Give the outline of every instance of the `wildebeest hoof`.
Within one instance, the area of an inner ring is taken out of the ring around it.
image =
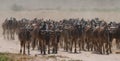
[[[22,52],[22,50],[20,50],[20,55]]]
[[[48,51],[48,54],[50,54],[50,51]]]
[[[76,51],[73,53],[78,53]]]
[[[23,53],[23,55],[26,55],[26,53]]]
[[[27,54],[30,55],[30,53]]]

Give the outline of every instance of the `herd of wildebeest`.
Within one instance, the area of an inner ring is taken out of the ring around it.
[[[30,54],[31,47],[33,51],[34,50],[36,49],[41,52],[39,53],[42,54],[57,54],[59,49],[63,49],[64,51],[72,53],[72,52],[77,53],[81,51],[89,51],[101,54],[108,54],[112,53],[111,47],[112,49],[112,42],[114,38],[116,41],[116,45],[118,50],[120,47],[120,23],[114,22],[116,21],[111,22],[107,22],[98,18],[91,19],[89,20],[85,20],[84,18],[80,19],[74,18],[58,20],[45,19],[41,19],[35,18],[31,20],[29,19],[23,18],[19,20],[13,17],[10,18],[5,20],[2,24],[3,34],[4,38],[9,40],[13,40],[16,38],[13,36],[17,35],[20,42],[20,53],[24,55],[27,47],[27,53]]]

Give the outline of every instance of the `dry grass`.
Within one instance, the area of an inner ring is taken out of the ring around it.
[[[45,59],[49,61],[52,61],[50,60],[55,61],[57,60],[58,61],[83,61],[81,60],[75,60],[65,56],[57,55],[48,55],[36,56],[37,57],[33,56],[24,55],[12,53],[0,53],[0,61],[33,61],[38,60],[36,61],[41,61]],[[40,59],[35,59],[38,58]]]
[[[30,56],[18,54],[8,53],[0,53],[0,61],[30,61],[34,59],[35,58]]]
[[[83,61],[81,60],[67,60],[70,61]]]

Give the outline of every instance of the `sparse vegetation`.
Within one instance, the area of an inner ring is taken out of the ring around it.
[[[28,61],[33,59],[34,57],[23,55],[17,54],[5,53],[0,53],[0,61]]]
[[[56,58],[56,56],[55,55],[52,55],[48,56],[48,58]]]
[[[72,60],[67,60],[64,59],[60,61],[84,61],[82,60],[76,60],[70,59]]]
[[[13,60],[8,57],[4,55],[0,55],[0,61],[10,61]]]
[[[81,60],[76,60],[70,59],[72,60],[67,60],[70,61],[83,61]]]
[[[0,53],[0,61],[13,61],[15,60],[11,57],[13,56],[9,56],[9,53]]]
[[[70,58],[66,56],[57,55],[57,57],[62,58]]]
[[[44,55],[40,57],[40,56],[36,57],[39,58],[38,60],[36,58],[35,56],[21,55],[21,54],[15,54],[15,53],[6,53],[6,52],[5,53],[0,53],[0,61],[33,61],[33,60],[37,60],[38,61],[39,59],[47,59],[48,60],[48,59],[54,60],[54,59],[58,61],[82,61],[82,60],[74,60],[70,58],[65,56],[61,56],[61,55]]]

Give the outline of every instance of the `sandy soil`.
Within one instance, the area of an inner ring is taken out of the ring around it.
[[[108,55],[92,54],[94,53],[89,52],[81,51],[81,53],[76,54],[72,53],[64,52],[61,48],[58,53],[59,54],[52,54],[43,56],[45,55],[38,55],[40,52],[36,50],[35,51],[31,50],[31,56],[36,56],[37,55],[37,57],[35,59],[35,60],[44,61],[42,60],[47,61],[60,61],[65,60],[66,61],[73,60],[74,61],[74,60],[78,61],[76,60],[89,61],[120,61],[120,60],[119,56],[120,58],[120,54],[115,54],[115,53]],[[19,44],[18,40],[4,40],[1,36],[0,41],[0,52],[15,53],[19,53]]]
[[[50,18],[55,20],[59,20],[65,18],[81,18],[83,17],[88,19],[98,17],[102,19],[105,19],[107,21],[115,21],[120,22],[120,16],[119,12],[83,12],[85,11],[81,12],[69,12],[63,11],[65,12],[59,11],[61,12],[57,11],[40,11],[34,12],[36,11],[31,11],[29,12],[26,11],[22,12],[0,12],[0,25],[1,25],[5,18],[13,16],[17,18],[18,19],[26,17],[25,18],[33,19],[34,17],[43,18],[47,18],[45,19]],[[61,49],[60,49],[58,53],[58,54],[53,55],[53,54],[42,56],[44,55],[37,55],[36,59],[34,60],[39,61],[37,60],[42,61],[71,61],[69,60],[73,61],[71,60],[76,61],[74,60],[78,61],[76,60],[82,61],[80,60],[85,61],[120,61],[120,54],[115,54],[115,53],[108,55],[92,54],[94,53],[82,51],[81,53],[76,54],[65,52]],[[18,39],[14,40],[5,40],[2,35],[2,28],[0,28],[0,52],[18,53],[19,53],[19,43]],[[39,54],[39,51],[35,50],[37,51],[32,51],[31,49],[31,56],[36,56],[36,54]],[[47,59],[45,58],[48,57],[54,57],[49,59]],[[117,50],[114,48],[113,48],[113,50]],[[114,47],[116,46],[112,46]],[[16,37],[17,39],[17,36]]]
[[[60,11],[54,10],[43,10],[39,11],[35,10],[37,11],[21,11],[17,12],[9,11],[1,11],[0,13],[0,17],[1,21],[2,21],[7,18],[12,17],[16,17],[18,19],[25,18],[32,19],[36,17],[39,18],[50,19],[48,18],[55,20],[60,20],[66,18],[80,18],[91,19],[97,17],[98,17],[102,20],[105,19],[103,20],[110,21],[115,21],[120,22],[120,12],[118,11],[114,12],[116,11],[107,11],[109,12],[105,11],[68,11],[58,10]]]

